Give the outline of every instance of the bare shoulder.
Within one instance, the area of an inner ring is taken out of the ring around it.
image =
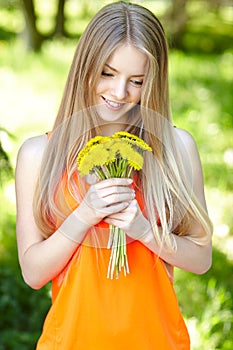
[[[28,187],[31,181],[34,182],[37,177],[40,167],[44,152],[46,148],[48,143],[48,139],[47,135],[42,135],[27,139],[21,146],[18,153],[16,167],[15,176],[16,188],[24,184],[24,188],[27,187],[26,183],[28,183]]]
[[[29,138],[26,140],[24,142],[20,148],[20,152],[24,153],[25,151],[27,154],[31,154],[35,155],[39,153],[43,153],[48,143],[48,138],[46,134],[42,135],[41,135]]]
[[[196,143],[192,135],[187,131],[183,129],[179,128],[174,128],[175,133],[178,143],[183,143],[183,146],[192,147],[190,148],[195,147],[196,149]]]
[[[203,177],[202,166],[200,158],[198,149],[195,141],[191,134],[183,129],[175,128],[175,137],[178,145],[178,149],[181,156],[181,159],[188,181],[192,187],[196,196],[206,211],[206,204],[204,190],[204,182]]]
[[[193,160],[198,159],[199,161],[199,154],[197,146],[195,141],[192,135],[187,131],[183,129],[179,128],[174,128],[175,136],[176,141],[179,149],[183,157],[186,158],[187,156]]]
[[[181,161],[182,161],[185,171],[188,177],[189,178],[193,178],[193,177],[198,170],[198,176],[200,176],[201,172],[201,165],[200,158],[197,146],[195,141],[193,137],[190,133],[183,129],[177,128],[175,128],[175,136]]]
[[[22,144],[19,150],[17,159],[17,163],[26,161],[28,162],[33,161],[34,165],[39,165],[43,156],[46,147],[48,143],[48,138],[46,134],[37,136],[28,139]]]

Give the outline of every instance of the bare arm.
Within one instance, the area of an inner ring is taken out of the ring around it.
[[[119,179],[107,180],[92,186],[86,195],[85,199],[77,209],[71,213],[58,230],[55,231],[46,241],[42,236],[34,220],[32,205],[35,185],[43,154],[47,144],[47,136],[39,136],[26,141],[21,148],[18,155],[16,171],[17,224],[17,238],[19,258],[20,265],[25,282],[35,289],[39,289],[58,274],[66,265],[81,242],[84,238],[86,233],[90,227],[100,221],[105,216],[116,211],[119,211],[125,208],[132,197],[132,190],[128,187],[129,183],[127,179]]]
[[[173,253],[169,253],[165,251],[161,252],[161,257],[170,264],[191,272],[199,274],[205,273],[210,268],[212,261],[212,246],[211,241],[208,245],[202,246],[194,243],[186,237],[181,237],[174,235],[173,236],[177,246],[177,251]],[[187,177],[191,179],[191,186],[196,196],[203,208],[207,211],[204,188],[202,168],[198,151],[194,140],[190,134],[184,130],[180,129],[175,129],[176,132],[180,141],[180,149],[182,153],[182,158],[184,162],[184,166]],[[198,223],[193,221],[189,229],[190,231],[190,236],[193,232],[197,232],[204,229]],[[156,250],[155,243],[151,239],[150,245],[151,249]]]
[[[23,276],[26,282],[33,288],[38,289],[48,282],[52,278],[58,274],[67,263],[77,247],[77,243],[73,242],[62,235],[60,231],[56,231],[49,239],[44,240],[34,221],[32,205],[34,189],[43,153],[47,143],[47,136],[40,136],[26,141],[21,148],[18,155],[16,171],[16,187],[17,209],[17,223],[16,227],[19,258]],[[84,234],[80,229],[80,240]]]
[[[159,255],[161,258],[169,264],[194,273],[200,274],[204,273],[210,268],[212,260],[212,247],[211,242],[205,246],[201,246],[193,242],[185,236],[182,237],[172,234],[177,248],[176,252],[170,252],[160,248],[155,239],[149,223],[143,215],[135,199],[122,213],[117,214],[105,219],[106,222],[121,227],[131,237],[139,240],[152,251]],[[182,153],[182,158],[184,162],[184,167],[188,178],[192,178],[192,184],[194,192],[204,209],[206,210],[206,203],[204,193],[202,170],[199,156],[195,142],[190,134],[185,131],[180,129],[176,129],[177,136],[180,140],[180,149]],[[198,223],[193,221],[190,228],[190,236],[192,232],[197,232],[203,229]]]

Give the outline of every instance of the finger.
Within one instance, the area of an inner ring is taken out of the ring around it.
[[[138,203],[136,199],[133,199],[129,204],[128,209],[139,208],[139,207]]]
[[[129,204],[129,202],[120,202],[122,203],[117,203],[113,205],[105,207],[106,208],[102,208],[99,210],[103,213],[105,213],[105,216],[110,216],[118,212],[120,212],[126,208]]]
[[[133,221],[137,215],[138,211],[136,207],[135,206],[130,208],[130,203],[126,208],[119,212],[117,212],[107,216],[105,219],[107,223],[111,223],[111,224],[116,221],[123,222],[126,224]]]
[[[133,194],[131,193],[124,193],[120,194],[113,194],[106,197],[102,198],[101,205],[102,203],[102,207],[108,206],[112,206],[118,203],[124,202],[128,202],[129,203],[133,198]]]
[[[94,189],[89,193],[89,197],[94,206],[96,205],[97,207],[102,208],[106,206],[115,204],[119,202],[131,201],[131,200],[135,198],[135,192],[134,190],[127,187],[118,186],[114,186],[112,187],[106,187],[108,188],[98,190]]]
[[[99,182],[96,184],[95,185],[96,189],[100,189],[105,188],[111,186],[129,186],[133,181],[132,179],[124,178],[110,178]]]
[[[124,224],[125,222],[124,221],[113,219],[107,218],[103,220],[105,221],[104,222],[108,223],[107,224],[115,226],[120,228],[124,228],[125,224]]]
[[[122,209],[121,213],[135,213],[139,211],[140,209],[139,205],[138,204],[136,199],[131,199],[133,200],[129,201],[129,205],[123,210]]]
[[[108,187],[98,190],[96,190],[97,194],[98,194],[103,198],[108,196],[109,195],[116,194],[120,194],[124,193],[131,194],[133,198],[135,195],[135,191],[127,186],[110,186],[112,187]]]
[[[122,220],[128,220],[136,216],[138,212],[138,208],[136,206],[132,206],[131,203],[133,202],[129,202],[127,207],[126,207],[121,211],[114,213],[113,214],[108,216],[108,218],[115,219],[121,219],[122,217]]]
[[[106,219],[114,220],[125,221],[129,222],[131,219],[132,214],[131,216],[130,214],[123,211],[119,212],[121,213],[117,212],[119,213],[114,213],[111,215],[109,215]]]

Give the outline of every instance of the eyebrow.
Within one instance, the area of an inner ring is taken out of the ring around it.
[[[113,68],[113,67],[106,63],[105,66],[106,66],[117,73],[120,73],[116,70],[118,69]],[[135,74],[137,75],[132,75],[132,77],[143,77],[146,75],[144,74]]]

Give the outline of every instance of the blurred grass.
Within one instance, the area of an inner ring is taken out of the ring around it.
[[[221,4],[219,11],[214,10],[214,1],[211,7],[211,1],[187,1],[187,13],[189,18],[184,35],[182,39],[182,47],[186,52],[190,51],[191,52],[217,53],[221,53],[228,49],[232,42],[232,31],[233,9],[229,1],[227,7],[227,2]]]
[[[215,226],[213,268],[203,276],[197,276],[177,269],[175,286],[182,310],[187,320],[193,339],[193,349],[199,349],[205,345],[211,344],[211,349],[230,349],[231,343],[228,336],[232,331],[232,318],[231,314],[233,293],[232,270],[233,257],[232,252],[233,242],[232,226],[232,208],[233,198],[232,193],[233,141],[231,137],[233,123],[231,114],[232,108],[231,96],[232,92],[231,80],[232,76],[232,68],[231,64],[233,55],[230,51],[219,55],[200,55],[186,54],[176,51],[172,51],[170,57],[170,69],[171,99],[175,124],[188,130],[193,134],[198,144],[202,160],[206,186],[207,200],[210,214]],[[1,100],[0,112],[1,124],[16,136],[16,141],[8,139],[6,135],[2,139],[14,165],[17,150],[24,139],[30,136],[45,132],[51,128],[61,96],[76,42],[64,41],[46,43],[40,55],[30,54],[23,54],[20,45],[12,42],[2,47],[0,53],[1,66],[0,77],[2,83],[0,88]],[[13,307],[12,312],[17,309],[11,303],[22,291],[28,293],[30,302],[28,314],[34,314],[33,309],[40,297],[36,291],[31,292],[18,277],[19,271],[17,263],[14,230],[14,197],[13,184],[9,183],[4,190],[5,212],[1,212],[1,223],[3,227],[1,234],[1,260],[3,274],[1,278],[9,280],[2,293],[9,296],[7,300],[1,302],[1,306],[4,313],[5,308]],[[28,323],[23,331],[25,339],[18,342],[27,344],[31,340],[27,338],[27,330],[32,332],[35,338],[39,332],[37,326],[30,327]],[[42,292],[43,314],[48,306],[47,290]],[[21,322],[12,325],[13,329],[21,332]],[[11,288],[12,283],[17,287],[16,296]],[[19,301],[19,306],[25,308],[25,301]],[[36,316],[41,327],[41,314]],[[8,328],[8,334],[4,333],[4,337],[12,336]],[[22,313],[21,308],[18,313]]]
[[[232,192],[233,182],[233,144],[232,131],[233,127],[232,106],[233,52],[230,48],[219,54],[211,54],[183,53],[179,51],[170,51],[170,72],[171,100],[175,125],[186,129],[194,136],[200,151],[206,186],[206,195],[209,212],[214,224],[214,238],[213,265],[210,271],[201,277],[184,271],[176,270],[176,281],[175,286],[180,304],[190,330],[194,350],[205,349],[214,349],[229,350],[233,348],[232,319],[233,282],[232,277],[233,253],[233,223],[232,212],[233,196]],[[31,136],[43,133],[51,129],[62,94],[69,67],[76,45],[76,40],[57,40],[46,42],[40,54],[25,53],[21,41],[15,41],[13,34],[8,42],[4,39],[0,41],[0,125],[15,135],[17,139],[11,139],[4,132],[0,133],[2,143],[10,156],[13,166],[15,165],[17,151],[24,139]],[[13,181],[10,181],[0,192],[0,200],[4,205],[0,213],[0,259],[1,267],[0,272],[1,288],[0,311],[1,315],[0,332],[0,350],[10,349],[25,350],[34,348],[35,341],[40,332],[44,316],[49,305],[48,287],[38,291],[31,291],[22,280],[17,260],[15,233],[15,202]],[[15,28],[21,23],[20,15],[16,20]]]
[[[1,206],[0,223],[1,230],[0,235],[0,298],[0,350],[28,350],[35,349],[36,342],[41,332],[43,323],[45,316],[48,311],[50,302],[50,284],[35,292],[23,282],[17,258],[17,249],[15,235],[15,208],[12,201],[7,201],[1,190],[0,195],[0,202],[5,204]]]

